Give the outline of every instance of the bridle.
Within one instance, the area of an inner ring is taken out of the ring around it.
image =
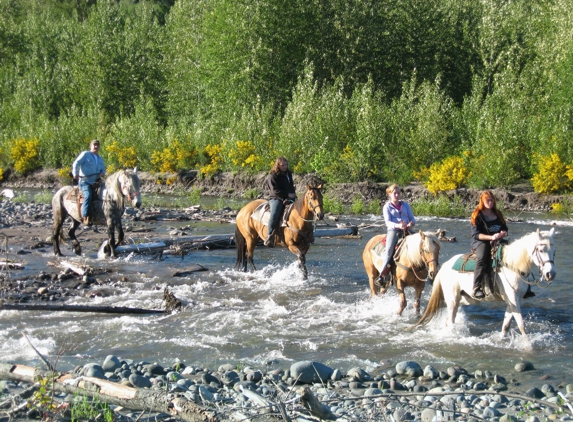
[[[312,220],[306,219],[301,217],[303,221],[313,223],[313,233],[316,229],[316,224],[318,220],[318,215],[315,209],[321,207],[320,203],[318,203],[313,207],[312,207],[311,211],[313,214],[313,218]],[[319,192],[318,188],[310,188],[305,194],[305,196],[309,194],[312,191],[316,191],[318,196]]]
[[[544,275],[541,269],[547,264],[554,264],[555,252],[553,252],[553,256],[551,259],[549,256],[549,252],[546,253],[548,259],[544,260],[541,255],[540,247],[545,246],[545,244],[537,243],[532,253],[532,256],[534,263],[537,259],[536,265],[537,265],[540,277],[538,282],[534,277],[534,282],[537,286],[544,287],[548,287],[552,282],[551,280],[547,280],[547,286],[540,286],[540,282],[544,280]]]
[[[136,197],[140,194],[140,191],[136,191],[132,193],[130,191],[130,186],[134,186],[133,185],[132,183],[128,183],[129,179],[129,178],[125,173],[121,176],[125,178],[126,179],[122,179],[121,186],[121,192],[127,199],[130,202]]]
[[[423,267],[418,268],[419,271],[422,271],[428,268],[430,263],[435,262],[437,267],[439,264],[439,258],[433,258],[433,253],[429,250],[425,250],[423,246],[423,241],[419,244],[420,251],[420,255],[424,263]],[[403,269],[407,271],[411,271],[419,281],[425,281],[426,279],[421,278],[416,273],[416,269],[413,267],[408,267],[400,263],[395,256],[394,262],[395,260],[396,265]],[[432,259],[428,260],[424,259],[426,254],[432,255]],[[404,243],[402,243],[401,249]],[[399,250],[396,252],[399,253]]]

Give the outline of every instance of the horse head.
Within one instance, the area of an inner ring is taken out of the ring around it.
[[[135,167],[133,171],[127,170],[123,171],[119,178],[119,182],[121,187],[122,194],[126,197],[128,202],[130,202],[133,207],[138,208],[142,205],[141,196],[139,189],[140,187],[140,182],[137,173],[137,167]]]
[[[307,190],[304,196],[304,201],[307,208],[314,216],[314,220],[322,220],[324,216],[323,201],[323,196],[321,190],[323,186],[323,183],[315,184],[309,183],[307,186]]]
[[[420,254],[428,270],[428,280],[433,281],[438,271],[439,267],[439,257],[440,245],[435,235],[429,233],[425,233],[420,230],[419,232],[421,240],[420,243]]]
[[[538,267],[542,278],[551,281],[555,278],[556,274],[554,266],[555,249],[553,243],[554,227],[549,231],[541,232],[537,228],[537,240],[532,253],[532,257],[534,262]]]

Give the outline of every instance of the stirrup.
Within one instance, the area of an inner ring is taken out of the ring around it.
[[[392,275],[390,272],[384,276],[383,277],[381,273],[374,281],[374,285],[375,283],[378,287],[386,289],[391,284],[392,280]]]
[[[264,246],[269,247],[274,247],[274,235],[268,235],[264,242]]]
[[[475,299],[481,299],[485,298],[485,294],[482,288],[477,288],[473,290],[472,297]]]

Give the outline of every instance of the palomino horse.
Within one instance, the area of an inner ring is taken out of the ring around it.
[[[275,243],[276,246],[286,247],[298,257],[304,280],[308,277],[305,255],[314,239],[313,231],[315,222],[322,219],[324,215],[323,206],[322,183],[308,183],[306,193],[294,203],[288,217],[286,227],[277,228],[278,234],[278,239]],[[266,201],[261,199],[250,202],[241,209],[236,218],[235,240],[237,251],[236,269],[246,271],[248,261],[252,269],[256,270],[253,259],[255,247],[260,239],[266,238],[267,232],[267,225],[252,218],[252,214],[258,206]]]
[[[438,257],[440,249],[440,244],[436,236],[431,233],[419,231],[420,232],[405,237],[403,242],[400,246],[391,268],[391,272],[400,298],[400,307],[397,315],[401,315],[407,303],[404,291],[404,287],[413,287],[415,291],[415,298],[414,307],[416,314],[420,315],[420,298],[425,285],[426,279],[432,280],[438,271]],[[372,297],[378,294],[384,294],[387,290],[387,286],[379,286],[376,281],[382,269],[383,258],[377,255],[373,249],[384,239],[386,234],[375,236],[368,241],[363,252],[363,262],[369,281]]]
[[[528,234],[506,246],[503,246],[500,265],[495,273],[494,291],[489,293],[484,299],[478,300],[472,298],[471,293],[473,289],[473,272],[459,272],[453,269],[455,263],[463,255],[457,255],[453,257],[443,265],[434,283],[432,293],[426,311],[416,325],[429,323],[446,303],[447,309],[446,326],[453,327],[458,309],[460,304],[464,305],[475,304],[481,301],[505,301],[507,306],[501,332],[504,337],[509,329],[512,318],[514,318],[522,335],[526,337],[521,309],[521,299],[526,292],[528,285],[527,279],[535,265],[539,268],[541,280],[545,279],[549,283],[555,278],[554,259],[555,251],[553,243],[554,228],[549,231],[539,231]]]
[[[92,219],[95,225],[107,225],[109,253],[112,257],[116,257],[115,248],[123,241],[124,235],[121,220],[127,201],[134,207],[140,208],[141,204],[141,198],[139,190],[140,183],[137,174],[137,169],[132,170],[121,170],[107,177],[100,191],[99,198],[92,201]],[[55,255],[62,256],[60,249],[60,242],[63,238],[62,225],[69,215],[72,219],[72,224],[67,233],[72,242],[72,248],[77,255],[81,255],[81,246],[75,235],[75,231],[81,223],[81,217],[77,199],[68,197],[71,191],[77,189],[76,194],[82,191],[71,186],[65,186],[56,193],[52,200],[52,207],[54,222],[52,237]],[[116,243],[115,238],[116,229],[118,235]]]

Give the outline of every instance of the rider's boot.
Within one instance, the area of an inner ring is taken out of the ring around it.
[[[483,299],[485,296],[480,280],[474,280],[473,290],[472,297],[476,299]]]
[[[390,283],[392,280],[392,276],[390,270],[390,266],[387,266],[380,274],[377,279],[374,280],[375,284],[382,288],[387,288]]]
[[[526,292],[523,297],[524,299],[536,296],[536,294],[531,290],[531,286],[532,285],[528,284],[528,288]]]
[[[271,247],[271,248],[274,247],[275,241],[275,231],[273,230],[267,237],[264,242],[264,246]]]

